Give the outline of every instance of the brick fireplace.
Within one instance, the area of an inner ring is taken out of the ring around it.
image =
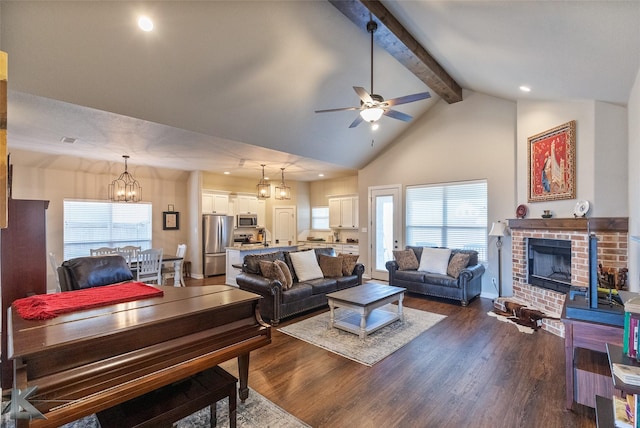
[[[556,240],[569,240],[571,244],[571,286],[589,287],[589,234],[594,233],[598,239],[598,263],[605,267],[618,269],[627,267],[628,218],[610,217],[611,218],[521,219],[509,219],[512,241],[512,259],[513,297],[518,299],[554,318],[560,318],[565,298],[568,294],[528,284],[528,267],[527,238]],[[564,338],[564,326],[561,321],[545,319],[541,328]]]

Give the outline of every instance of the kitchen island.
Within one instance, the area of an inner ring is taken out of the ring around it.
[[[240,273],[242,264],[245,256],[251,254],[256,254],[273,252],[278,251],[294,251],[298,250],[298,245],[278,245],[265,247],[263,244],[245,244],[240,246],[228,247],[226,249],[226,273],[225,284],[237,287],[236,276]]]

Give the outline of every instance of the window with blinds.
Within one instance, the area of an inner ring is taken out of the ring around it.
[[[64,260],[90,255],[90,248],[109,247],[121,247],[129,245],[140,246],[144,249],[152,248],[152,205],[148,203],[115,203],[98,201],[64,200],[64,231]]]
[[[319,207],[312,207],[311,212],[311,229],[316,230],[329,229],[329,208],[325,206]]]
[[[430,185],[408,186],[406,190],[406,244],[413,246],[444,247],[462,249],[472,249],[478,251],[479,260],[486,261],[487,257],[487,207],[488,203],[487,184],[486,179],[477,181],[449,183]]]

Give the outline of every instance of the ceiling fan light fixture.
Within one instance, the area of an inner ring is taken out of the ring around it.
[[[360,111],[360,114],[362,118],[366,121],[371,122],[375,122],[381,118],[384,112],[384,109],[377,107],[372,107]]]
[[[265,178],[264,171],[265,164],[261,164],[262,170],[262,177],[256,187],[257,191],[257,197],[260,199],[266,199],[270,198],[271,194],[271,185],[270,185]]]

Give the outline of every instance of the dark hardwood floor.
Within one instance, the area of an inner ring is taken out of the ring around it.
[[[492,309],[491,299],[477,299],[464,309],[457,304],[408,294],[403,303],[408,307],[443,314],[447,318],[402,348],[372,367],[365,366],[281,333],[275,327],[272,331],[272,344],[251,353],[249,386],[267,398],[313,427],[495,427],[499,428],[522,427],[596,427],[594,410],[578,405],[575,411],[565,409],[565,371],[563,339],[541,330],[531,335],[518,332],[517,328],[485,314]],[[225,283],[224,276],[203,280],[187,279],[188,286]],[[327,310],[323,309],[283,321],[280,325],[286,325]],[[237,375],[236,361],[229,361],[221,365],[231,373]]]

